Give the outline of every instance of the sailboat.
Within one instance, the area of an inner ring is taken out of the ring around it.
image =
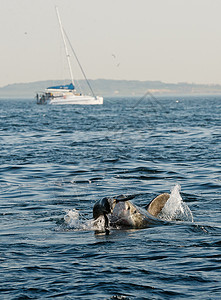
[[[71,80],[70,84],[54,86],[49,87],[43,92],[36,94],[37,104],[47,104],[56,105],[69,104],[92,105],[98,105],[103,104],[103,97],[95,95],[82,67],[66,33],[62,25],[60,16],[57,6],[56,11],[59,24],[64,45],[70,76]],[[86,82],[87,83],[92,95],[87,95],[77,92],[75,88],[75,82],[74,82],[72,69],[71,67],[70,56],[68,51],[67,42],[68,42],[76,60],[80,68]]]

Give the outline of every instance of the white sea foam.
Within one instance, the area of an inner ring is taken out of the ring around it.
[[[192,213],[187,204],[183,202],[182,198],[180,194],[181,188],[179,184],[177,184],[172,188],[170,196],[163,208],[161,212],[158,216],[160,218],[164,220],[171,221],[179,220],[182,221],[188,221],[193,222],[193,218]]]
[[[65,214],[64,219],[65,223],[69,229],[80,230],[92,230],[93,228],[93,220],[88,220],[84,218],[79,213],[79,211],[74,208],[75,209],[73,209],[66,211],[66,216]]]
[[[64,217],[64,221],[67,228],[71,230],[77,230],[75,231],[84,230],[93,230],[99,232],[104,232],[105,230],[105,221],[103,216],[98,217],[96,220],[90,219],[85,219],[79,212],[79,211],[74,208],[75,209],[68,210],[67,209],[66,214]]]
[[[93,229],[96,231],[100,232],[104,232],[105,230],[105,221],[104,216],[100,216],[94,221],[93,222]]]

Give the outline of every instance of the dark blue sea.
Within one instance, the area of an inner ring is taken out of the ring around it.
[[[181,299],[221,299],[221,96],[167,96],[155,98],[104,98],[104,105],[96,106],[63,106],[37,105],[33,99],[0,99],[0,106],[0,299]],[[104,197],[125,194],[136,195],[132,202],[142,207],[149,203],[154,197],[163,192],[169,192],[177,184],[181,185],[181,197],[192,212],[194,222],[185,222],[179,221],[137,230],[111,230],[110,235],[96,234],[90,224],[94,202]],[[65,223],[65,216],[71,211],[78,214],[73,225]]]

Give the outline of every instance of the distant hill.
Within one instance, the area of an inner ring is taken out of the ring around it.
[[[95,94],[105,96],[141,96],[148,90],[154,94],[217,94],[221,94],[221,85],[212,85],[188,83],[166,83],[159,81],[147,81],[125,80],[118,80],[100,79],[95,80],[89,80],[90,83],[94,90]],[[9,97],[13,98],[15,97],[22,98],[20,97],[33,98],[36,92],[42,91],[46,88],[50,86],[60,84],[61,80],[51,80],[47,81],[41,81],[26,83],[17,83],[8,85],[0,88],[0,98]],[[87,89],[85,89],[85,80],[78,80],[79,84],[83,89],[84,93],[88,93]],[[69,81],[65,81],[66,83]]]

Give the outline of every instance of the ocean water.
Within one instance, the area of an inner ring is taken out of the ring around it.
[[[37,106],[32,99],[0,99],[0,105],[0,299],[11,299],[221,299],[221,116],[221,96],[188,96],[170,97],[154,98],[105,98],[103,106]],[[180,196],[193,215],[193,221],[176,221],[139,230],[111,230],[110,235],[95,235],[92,224],[92,213],[94,202],[104,197],[125,194],[132,194],[136,197],[131,201],[142,208],[161,192],[170,192],[176,184],[181,186]]]

